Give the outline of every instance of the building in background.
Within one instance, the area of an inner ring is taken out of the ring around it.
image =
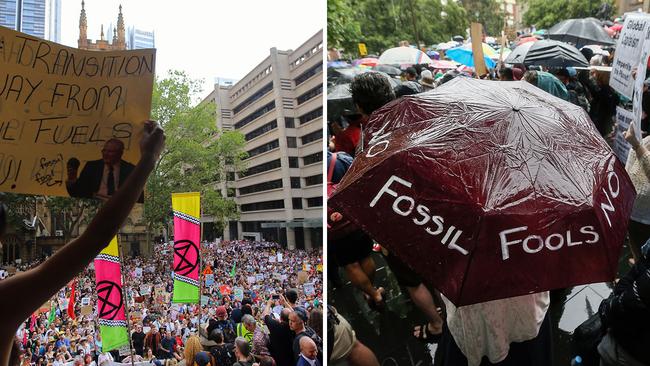
[[[127,49],[133,50],[138,49],[142,49],[155,48],[155,35],[153,30],[142,30],[132,26],[128,28],[127,35]]]
[[[87,19],[85,9],[85,2],[81,1],[82,6],[79,23],[79,30],[78,47],[79,49],[103,51],[120,50],[126,50],[126,42],[124,21],[122,11],[122,7],[120,4],[117,22],[117,27],[110,32],[110,38],[106,39],[105,38],[104,28],[102,24],[100,39],[94,42],[87,37]],[[108,41],[112,38],[112,42]],[[111,25],[109,28],[113,28]]]
[[[46,21],[45,25],[46,35],[46,39],[57,43],[61,43],[61,0],[47,0],[46,7]]]
[[[647,13],[650,0],[616,0],[617,15],[622,15],[628,12],[646,11]]]
[[[225,182],[220,183],[223,196],[234,198],[240,210],[240,220],[226,225],[223,235],[224,240],[247,239],[276,241],[289,248],[311,248],[322,245],[323,175],[322,171],[323,147],[323,35],[321,30],[295,50],[282,51],[272,47],[269,56],[238,82],[234,83],[219,79],[214,89],[202,102],[213,102],[217,107],[217,128],[224,130],[238,130],[245,136],[246,143],[245,148],[249,155],[245,162],[247,166],[246,172],[230,172]],[[211,218],[205,218],[206,226],[211,222]]]
[[[0,3],[0,25],[41,38],[45,38],[46,34],[46,0],[2,0]]]

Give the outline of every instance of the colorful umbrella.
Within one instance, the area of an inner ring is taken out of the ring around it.
[[[616,32],[620,32],[623,28],[623,24],[615,24],[608,29],[610,29]]]
[[[328,204],[354,222],[458,306],[589,283],[614,280],[636,192],[624,168],[581,108],[551,95],[525,82],[498,82],[465,78],[456,78],[430,92],[402,98],[376,111],[364,126],[364,151],[359,153]]]
[[[379,58],[379,63],[389,65],[404,65],[425,64],[429,64],[432,60],[423,52],[417,49],[409,47],[397,47],[386,50]]]
[[[356,59],[353,63],[354,66],[360,65],[371,66],[371,67],[375,66],[379,64],[379,60],[376,58],[367,57],[357,60]]]
[[[434,69],[456,69],[459,65],[459,63],[453,61],[445,60],[435,60],[429,65]]]
[[[534,42],[540,40],[536,37],[532,36],[528,37],[524,37],[520,39],[516,42],[517,47],[518,46],[525,43],[530,42]]]
[[[450,59],[460,63],[467,66],[474,67],[473,51],[470,44],[468,44],[463,46],[447,50],[444,54]],[[495,55],[498,57],[498,53],[487,44],[483,44],[483,51],[484,55],[485,63],[488,68],[492,68],[496,66],[496,63],[490,58]]]

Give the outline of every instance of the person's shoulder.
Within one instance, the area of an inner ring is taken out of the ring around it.
[[[122,159],[121,161],[120,159],[120,167],[121,169],[126,168],[131,169],[135,168],[135,165],[129,162]]]

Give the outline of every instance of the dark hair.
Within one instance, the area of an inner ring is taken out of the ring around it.
[[[555,75],[559,77],[560,76],[568,78],[570,78],[570,75],[567,69],[565,68],[560,69],[556,70]]]
[[[514,80],[513,70],[510,68],[504,67],[499,70],[499,75],[503,77],[507,80],[512,81]]]
[[[252,307],[248,304],[247,304],[243,306],[242,307],[241,309],[242,315],[246,315],[246,314],[250,315],[254,314],[253,313]]]
[[[289,320],[289,316],[291,312],[291,310],[287,308],[284,308],[280,313],[280,319],[284,322],[288,322]]]
[[[247,305],[252,305],[253,303],[252,299],[247,297],[244,297],[241,302],[242,307],[243,306],[249,304]]]
[[[215,343],[219,343],[223,342],[224,338],[224,337],[223,333],[221,329],[214,329],[209,335],[208,339],[215,342]]]
[[[298,293],[297,290],[292,288],[286,291],[285,296],[288,301],[293,304],[297,301],[298,297]]]
[[[321,309],[315,308],[310,312],[310,314],[308,324],[322,339],[323,335],[322,326],[323,320],[323,313]]]
[[[417,77],[418,74],[416,69],[413,67],[408,67],[405,72],[407,75]]]
[[[356,76],[350,85],[350,90],[353,101],[363,113],[369,115],[376,110],[395,99],[395,94],[387,77],[379,72],[367,72]]]
[[[260,366],[276,366],[275,360],[271,357],[270,356],[266,356],[259,362]]]
[[[250,346],[247,340],[243,337],[237,337],[235,340],[235,346],[244,357],[249,357],[251,351]]]

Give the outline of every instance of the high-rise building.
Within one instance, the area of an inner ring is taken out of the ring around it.
[[[222,195],[234,199],[240,209],[240,220],[224,226],[223,239],[228,240],[249,238],[257,240],[264,239],[278,242],[290,248],[310,248],[322,245],[323,176],[322,172],[323,148],[323,82],[323,35],[321,30],[295,50],[282,51],[272,47],[269,56],[238,82],[217,84],[212,92],[202,101],[214,103],[217,107],[217,125],[219,129],[240,131],[245,137],[245,150],[249,153],[246,160],[247,170],[228,174],[226,181],[220,183]]]
[[[128,29],[127,36],[127,48],[132,50],[136,49],[140,49],[155,48],[155,35],[153,30],[150,31],[138,29],[132,26]]]
[[[0,3],[0,25],[41,38],[45,38],[46,18],[46,0],[2,0]]]
[[[57,43],[61,43],[61,0],[47,0],[46,7],[46,25],[45,23],[46,36],[45,38],[49,40]]]

